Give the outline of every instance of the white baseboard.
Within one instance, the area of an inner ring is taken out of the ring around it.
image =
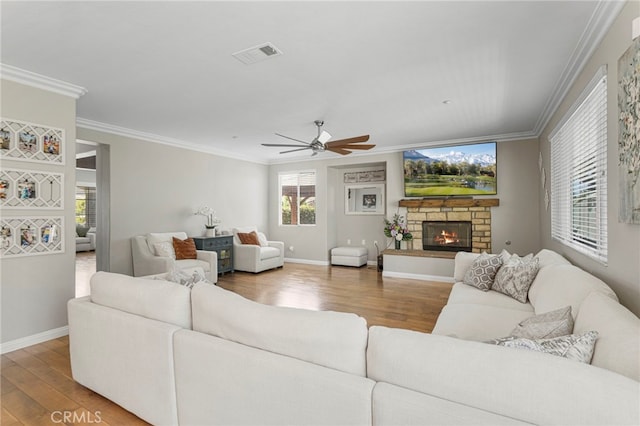
[[[398,278],[419,280],[428,281],[435,281],[440,282],[455,283],[453,277],[441,276],[430,275],[424,274],[415,274],[399,272],[389,271],[383,270],[382,276],[390,278]]]
[[[294,263],[305,264],[323,266],[327,266],[329,265],[329,261],[321,261],[304,259],[290,258],[285,258],[284,260],[285,262]]]
[[[59,328],[46,331],[0,344],[0,353],[3,354],[10,352],[57,338],[68,335],[69,331],[68,325]]]

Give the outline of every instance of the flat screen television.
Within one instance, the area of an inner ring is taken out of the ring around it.
[[[497,194],[497,179],[496,142],[459,145],[451,145],[408,150],[403,152],[404,182],[404,192],[406,197],[455,196],[491,195]]]

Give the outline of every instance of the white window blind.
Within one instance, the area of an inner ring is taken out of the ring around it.
[[[607,88],[606,67],[603,66],[589,84],[549,137],[551,148],[551,229],[552,238],[589,256],[606,265],[607,259]]]

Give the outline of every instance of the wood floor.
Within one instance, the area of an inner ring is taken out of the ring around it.
[[[239,272],[219,277],[218,285],[261,303],[272,305],[356,313],[366,319],[369,326],[380,325],[430,332],[451,291],[451,284],[401,279],[382,278],[375,267],[356,268],[315,266],[287,263],[284,268],[255,274]],[[68,336],[1,355],[1,425],[45,425],[60,424],[141,425],[146,423],[117,405],[73,381],[69,361]]]

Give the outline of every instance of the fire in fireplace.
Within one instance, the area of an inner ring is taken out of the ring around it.
[[[424,250],[448,251],[472,251],[472,229],[471,222],[467,221],[426,221],[422,223],[423,247]]]

